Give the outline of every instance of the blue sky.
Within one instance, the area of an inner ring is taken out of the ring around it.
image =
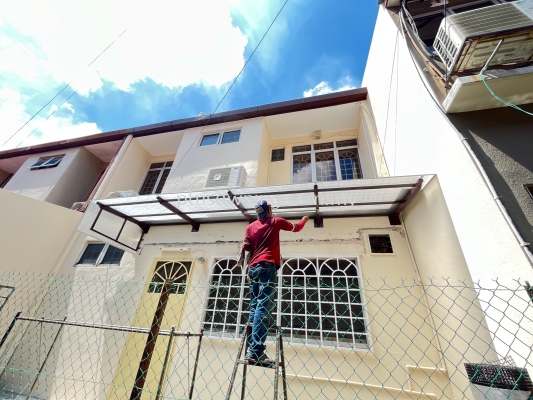
[[[0,18],[0,146],[68,83],[72,84],[0,149],[4,149],[193,116],[213,111],[283,4],[284,0],[198,0],[192,5],[185,0],[110,2],[103,0],[20,0]],[[376,0],[290,0],[218,110],[223,111],[359,87],[362,79],[378,8]],[[90,68],[85,67],[123,31],[127,30]]]

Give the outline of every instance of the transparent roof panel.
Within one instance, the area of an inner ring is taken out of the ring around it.
[[[318,193],[319,210],[322,217],[339,216],[389,215],[401,204],[419,179],[425,178],[418,176],[362,179],[261,187],[245,188],[226,190],[212,190],[173,194],[150,195],[100,200],[96,202],[109,206],[124,216],[149,225],[188,223],[181,215],[185,214],[199,223],[207,222],[246,221],[245,217],[235,204],[240,204],[252,218],[256,219],[255,204],[260,200],[265,199],[272,205],[275,215],[291,218],[314,213]],[[98,208],[97,204],[93,204],[88,210],[93,217]]]

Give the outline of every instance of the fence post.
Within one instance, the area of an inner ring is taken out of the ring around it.
[[[201,329],[198,344],[198,346],[195,359],[195,367],[194,365],[192,380],[190,389],[189,394],[189,399],[192,399],[193,394],[194,390],[194,385],[195,383],[198,364],[199,357],[201,348],[201,344],[203,336],[203,329]]]
[[[10,324],[4,335],[0,341],[0,350],[7,339],[7,338],[9,334],[13,328],[16,322],[22,311],[18,311],[14,318]]]
[[[172,346],[174,338],[175,326],[174,324],[171,329],[171,333],[170,334],[166,352],[164,361],[160,377],[160,379],[156,396],[156,400],[160,400],[161,396],[161,393],[163,386],[165,378],[167,366]]]
[[[34,389],[37,383],[39,378],[47,363],[49,357],[52,352],[62,330],[64,325],[62,324],[61,324],[55,336],[51,346],[47,353],[35,378],[28,394],[25,400],[29,400]],[[63,320],[66,321],[67,317],[66,315]]]
[[[146,376],[150,366],[151,360],[164,315],[165,310],[174,281],[166,281],[163,286],[157,307],[152,323],[151,327],[142,356],[134,383],[134,386],[130,396],[130,400],[140,400],[146,380]]]

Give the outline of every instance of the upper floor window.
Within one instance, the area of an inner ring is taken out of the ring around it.
[[[278,290],[273,315],[276,324],[284,328],[284,337],[288,342],[324,346],[355,348],[368,348],[370,342],[364,297],[362,291],[357,258],[308,258],[300,257],[284,260],[278,275]],[[249,311],[249,287],[245,278],[246,270],[237,266],[237,260],[230,258],[224,258],[216,261],[211,274],[210,285],[205,312],[204,328],[211,335],[233,337],[241,333],[246,323]]]
[[[351,139],[342,141],[322,143],[309,145],[297,146],[292,148],[293,157],[292,160],[292,183],[298,183],[315,182],[336,180],[357,179],[363,178],[362,170],[359,156],[357,139]]]
[[[234,130],[236,131],[220,132],[222,133],[210,134],[204,135],[200,143],[200,146],[204,146],[222,144],[237,142],[239,141],[241,130]]]
[[[76,264],[79,265],[116,265],[120,264],[124,251],[120,249],[114,247],[108,244],[100,243],[88,243],[81,256]]]
[[[279,149],[273,149],[271,155],[271,162],[284,161],[285,159],[285,148],[281,148]]]
[[[140,195],[156,194],[160,194],[162,190],[170,172],[173,163],[173,161],[166,162],[154,163],[150,165],[150,168],[144,181],[139,192]]]
[[[62,160],[64,156],[65,155],[55,155],[57,156],[40,157],[39,160],[30,167],[30,170],[35,170],[39,169],[52,168],[57,166]]]

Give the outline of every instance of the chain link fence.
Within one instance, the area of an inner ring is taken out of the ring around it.
[[[533,399],[533,304],[526,287],[519,282],[472,285],[450,280],[436,279],[424,283],[387,279],[376,282],[364,280],[350,260],[294,260],[287,260],[279,274],[276,304],[272,320],[281,332],[286,378],[278,380],[277,397],[291,399],[476,399],[488,398]],[[224,399],[232,398],[273,399],[276,369],[248,366],[243,389],[243,368],[239,367],[232,390],[228,390],[248,315],[248,286],[244,273],[233,259],[225,258],[215,262],[207,285],[198,285],[190,278],[191,264],[184,262],[161,262],[149,282],[124,279],[113,280],[9,274],[0,275],[1,285],[15,288],[0,312],[0,397],[7,399]],[[267,352],[272,358],[276,353],[276,339],[273,334],[267,340]]]

